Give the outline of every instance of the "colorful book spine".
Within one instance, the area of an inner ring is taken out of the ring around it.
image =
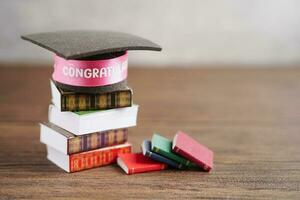
[[[84,94],[68,92],[69,93],[61,93],[61,111],[75,111],[98,110],[104,110],[116,108],[128,107],[132,105],[132,90],[128,89],[130,90],[124,90],[101,94]]]
[[[171,153],[173,154],[163,151],[164,150],[157,148],[159,147],[154,147],[152,150],[157,153],[163,156],[165,156],[170,159],[173,160],[178,163],[183,165],[187,167],[193,167],[192,163],[188,160],[176,155],[177,154]]]
[[[91,150],[115,145],[122,144],[126,142],[128,137],[128,129],[124,128],[125,129],[118,129],[94,133],[75,137],[69,138],[68,143],[68,154],[72,154]]]
[[[119,154],[124,153],[130,153],[131,151],[131,145],[127,146],[126,146],[118,148],[110,148],[100,149],[92,151],[75,154],[69,156],[69,162],[70,172],[82,171],[83,170],[97,167],[104,166],[110,164],[115,163],[117,158]]]

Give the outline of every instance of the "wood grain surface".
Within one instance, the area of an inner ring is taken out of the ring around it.
[[[300,199],[300,69],[286,69],[242,70],[228,69],[224,70],[186,69],[129,69],[129,85],[134,89],[134,100],[140,107],[138,118],[138,126],[130,129],[129,140],[134,146],[134,151],[140,151],[140,145],[143,140],[150,137],[155,130],[171,139],[177,130],[183,130],[213,150],[215,154],[215,169],[210,173],[194,171],[180,171],[172,170],[132,175],[127,175],[116,165],[93,169],[71,174],[66,173],[46,159],[46,148],[39,141],[39,122],[47,120],[47,111],[50,100],[49,80],[52,70],[48,67],[1,67],[0,73],[0,199],[131,199],[135,198],[142,199]]]

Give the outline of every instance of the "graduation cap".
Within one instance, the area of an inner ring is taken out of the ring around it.
[[[63,31],[39,33],[21,36],[22,39],[26,40],[55,53],[55,58],[54,71],[52,78],[57,85],[65,89],[78,92],[106,92],[121,89],[126,87],[128,50],[144,50],[159,51],[163,50],[160,46],[148,40],[141,37],[125,33],[108,31],[87,30],[83,31],[77,30],[75,31]]]

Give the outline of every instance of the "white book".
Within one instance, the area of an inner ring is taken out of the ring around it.
[[[76,135],[81,135],[101,131],[123,128],[131,127],[136,125],[137,116],[138,110],[138,105],[134,105],[130,107],[121,108],[101,111],[95,111],[89,112],[85,114],[78,114],[74,112],[68,112],[70,111],[64,112],[60,111],[60,109],[53,105],[49,105],[49,115],[48,117],[50,122]]]

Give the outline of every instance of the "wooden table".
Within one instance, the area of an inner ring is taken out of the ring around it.
[[[177,129],[183,130],[215,151],[215,170],[210,174],[202,172],[168,170],[157,172],[132,175],[127,175],[116,165],[93,169],[71,174],[66,173],[47,160],[45,148],[39,141],[39,122],[47,120],[47,110],[50,99],[49,80],[52,68],[14,67],[0,68],[0,199],[13,199],[17,198],[34,199],[67,199],[134,198],[157,199],[195,198],[214,199],[300,199],[300,69],[233,70],[161,69],[130,69],[129,82],[134,90],[134,102],[140,105],[137,127],[130,129],[129,141],[134,145],[134,150],[139,152],[141,142],[152,135],[156,131],[171,138]]]

